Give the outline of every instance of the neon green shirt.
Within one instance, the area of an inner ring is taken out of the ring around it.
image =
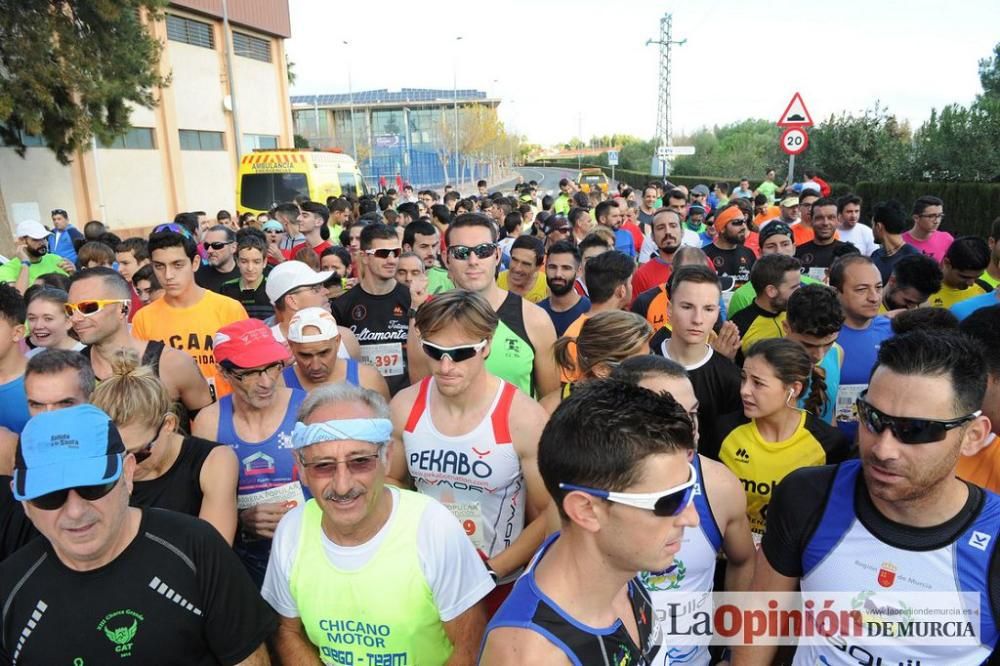
[[[40,260],[29,265],[28,280],[29,287],[40,276],[51,273],[57,273],[63,275],[68,275],[58,265],[64,258],[54,254],[44,254]],[[12,283],[16,282],[20,272],[21,267],[21,263],[20,259],[14,258],[7,263],[0,267],[0,282],[7,282]]]

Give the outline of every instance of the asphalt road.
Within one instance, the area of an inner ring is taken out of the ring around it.
[[[579,170],[560,167],[519,167],[514,170],[521,175],[525,182],[535,180],[538,184],[538,188],[541,193],[549,192],[555,197],[559,191],[558,183],[562,178],[575,179]],[[516,180],[511,179],[493,187],[490,191],[512,192]],[[615,182],[611,182],[609,187],[613,192],[617,187]]]

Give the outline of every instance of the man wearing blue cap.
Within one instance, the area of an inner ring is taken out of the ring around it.
[[[12,483],[15,498],[23,502],[28,516],[45,538],[33,541],[0,564],[0,587],[3,607],[0,662],[27,665],[75,664],[84,665],[113,663],[130,656],[134,664],[230,664],[264,666],[270,663],[263,641],[275,628],[274,614],[258,596],[248,575],[220,535],[207,523],[185,515],[157,509],[129,508],[128,503],[136,463],[107,414],[92,405],[80,405],[33,416],[22,432]]]
[[[314,388],[301,407],[292,440],[301,479],[314,498],[285,514],[276,530],[262,594],[281,615],[274,648],[284,664],[336,663],[341,664],[472,664],[487,621],[481,600],[494,588],[493,581],[457,519],[443,506],[428,496],[384,485],[392,430],[388,407],[379,393],[341,383]]]

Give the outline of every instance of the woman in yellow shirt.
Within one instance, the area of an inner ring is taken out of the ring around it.
[[[823,370],[813,363],[807,351],[800,343],[781,338],[760,341],[748,349],[741,373],[742,412],[722,417],[718,431],[721,437],[720,460],[740,479],[747,497],[747,511],[757,544],[765,531],[767,507],[775,487],[787,474],[801,467],[842,462],[850,455],[850,441],[837,429],[818,418],[827,399]],[[808,389],[804,411],[796,407],[799,396]]]

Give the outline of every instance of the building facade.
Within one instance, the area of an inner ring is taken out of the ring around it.
[[[291,102],[295,133],[308,141],[312,148],[338,148],[355,157],[368,184],[376,185],[384,179],[392,185],[397,177],[418,187],[487,177],[487,161],[476,157],[461,147],[469,142],[478,115],[495,113],[500,100],[487,97],[485,92],[474,90],[441,90],[405,88],[397,92],[381,89],[353,93],[293,96]],[[458,151],[455,144],[456,106],[458,110]]]
[[[227,41],[223,21],[223,0],[174,0],[166,8],[164,19],[148,25],[163,44],[159,70],[170,77],[170,86],[157,92],[158,105],[153,109],[133,108],[129,133],[107,146],[98,145],[76,155],[71,164],[63,167],[38,137],[24,137],[29,146],[23,159],[10,147],[0,147],[0,183],[12,227],[25,218],[48,223],[51,209],[65,208],[78,228],[91,219],[101,220],[114,231],[146,228],[172,219],[180,211],[204,210],[212,217],[220,208],[234,212],[238,156],[253,149],[292,146],[293,138],[284,42],[290,35],[288,0],[228,0],[227,7],[232,39],[232,74],[234,95],[230,95]],[[239,140],[234,129],[233,108],[238,112]]]

